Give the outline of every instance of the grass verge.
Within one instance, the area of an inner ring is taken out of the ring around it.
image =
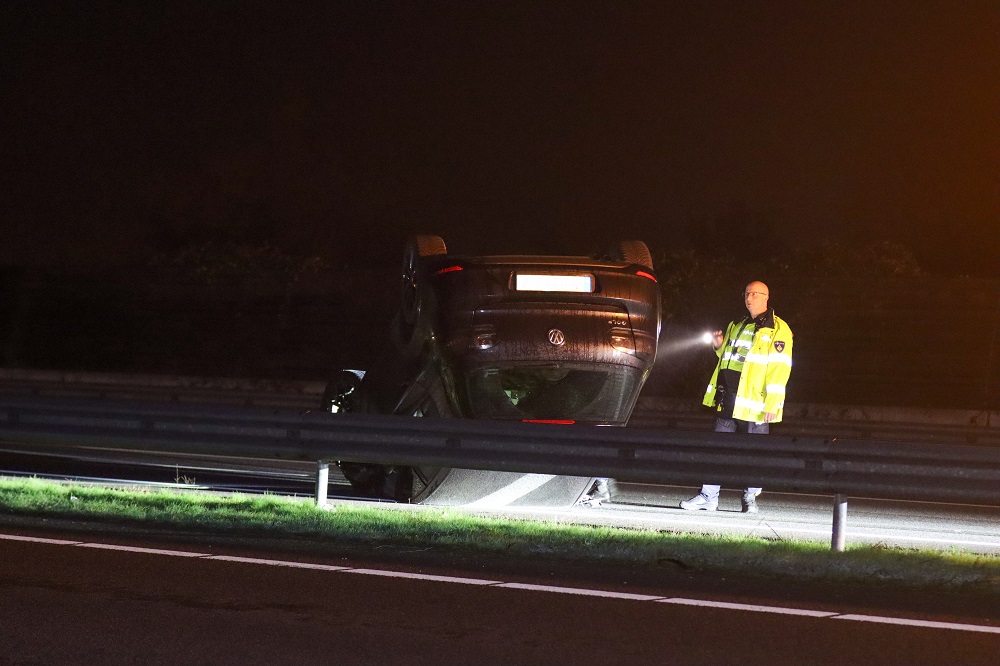
[[[936,552],[858,545],[838,554],[819,544],[742,537],[710,536],[616,528],[579,526],[533,521],[469,516],[447,508],[403,512],[368,505],[338,504],[333,511],[320,509],[311,503],[277,496],[222,496],[204,493],[140,489],[116,489],[30,479],[0,478],[0,516],[21,516],[104,523],[125,529],[138,527],[235,537],[308,539],[317,542],[319,551],[350,548],[371,550],[381,546],[435,549],[439,552],[602,565],[656,568],[668,567],[693,572],[730,572],[803,580],[888,583],[1000,592],[1000,558],[956,552]]]

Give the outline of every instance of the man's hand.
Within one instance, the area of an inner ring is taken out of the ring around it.
[[[777,417],[777,413],[767,412],[764,419],[765,423],[770,423],[775,421]]]
[[[712,345],[714,350],[718,350],[722,345],[724,341],[724,336],[722,330],[715,330],[712,334]]]

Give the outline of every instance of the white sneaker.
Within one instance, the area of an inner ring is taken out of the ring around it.
[[[703,494],[699,493],[699,494],[688,500],[680,502],[680,508],[691,511],[698,510],[714,511],[717,510],[718,504],[718,498],[710,499]]]

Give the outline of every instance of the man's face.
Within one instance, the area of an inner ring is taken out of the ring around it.
[[[768,306],[769,289],[764,283],[757,281],[748,284],[744,291],[744,301],[747,309],[751,316],[755,317],[766,311]]]

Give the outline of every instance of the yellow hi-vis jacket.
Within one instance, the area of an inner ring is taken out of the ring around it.
[[[736,363],[729,365],[732,369],[741,371],[733,416],[735,419],[757,423],[764,423],[766,413],[774,413],[776,417],[773,422],[781,421],[783,411],[786,385],[791,372],[793,335],[786,322],[774,315],[772,309],[764,324],[754,330],[752,342],[740,369]],[[719,360],[706,391],[703,404],[710,407],[715,406],[716,387],[723,362],[723,351],[731,347],[729,341],[738,337],[742,322],[731,322],[727,329],[723,345],[716,351]]]

